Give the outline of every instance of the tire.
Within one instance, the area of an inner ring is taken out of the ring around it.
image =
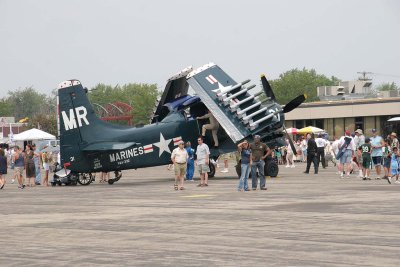
[[[113,183],[114,185],[115,180],[116,179],[108,179],[108,184],[112,185]]]
[[[93,178],[92,179],[92,174],[90,173],[80,173],[78,176],[78,180],[77,180],[79,184],[86,186],[90,184],[91,183]]]
[[[266,176],[274,177],[278,177],[277,176],[279,172],[279,167],[277,163],[271,160],[272,161],[266,161],[265,164],[264,168],[264,172]]]
[[[209,164],[210,172],[208,172],[208,177],[211,178],[215,176],[216,169],[214,164],[210,162]]]

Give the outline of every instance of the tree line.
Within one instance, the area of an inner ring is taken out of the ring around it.
[[[26,88],[8,92],[8,95],[0,99],[0,117],[15,117],[16,121],[26,117],[29,117],[28,128],[39,128],[52,134],[57,135],[57,120],[56,116],[57,108],[56,103],[57,93],[56,89],[47,95],[39,92],[32,87],[26,87]],[[133,107],[131,113],[135,124],[146,124],[148,123],[157,98],[160,94],[156,84],[134,83],[113,86],[99,83],[88,91],[88,96],[90,101],[102,106],[119,101],[126,103]],[[318,74],[314,69],[299,69],[295,68],[280,74],[279,78],[269,81],[277,99],[280,104],[285,104],[300,94],[306,93],[308,95],[307,102],[318,101],[316,88],[319,86],[326,86],[337,85],[340,79],[334,76],[328,77],[322,74]],[[398,90],[400,89],[394,82],[377,85],[376,89],[381,91],[388,90]]]

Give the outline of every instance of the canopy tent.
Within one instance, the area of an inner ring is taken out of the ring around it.
[[[325,132],[324,130],[316,127],[310,126],[303,128],[297,131],[299,132],[296,133],[300,134],[313,133],[320,133]]]
[[[389,119],[388,122],[396,121],[400,121],[400,117],[396,117]]]
[[[18,134],[13,135],[13,141],[22,141],[41,140],[55,140],[56,138],[55,136],[41,130],[34,128],[20,133]]]
[[[288,134],[293,134],[293,135],[298,133],[298,129],[296,128],[292,128],[294,127],[290,128],[287,128],[286,131]]]

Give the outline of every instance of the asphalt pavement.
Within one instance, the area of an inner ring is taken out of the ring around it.
[[[113,185],[101,184],[97,181],[89,186],[35,187],[22,190],[10,182],[11,175],[7,176],[8,183],[0,193],[1,208],[0,247],[0,266],[229,266],[400,266],[400,185],[394,184],[390,185],[384,180],[363,181],[354,174],[350,178],[340,179],[334,167],[329,167],[318,174],[303,174],[305,165],[299,162],[295,168],[280,167],[279,178],[267,179],[268,191],[236,192],[238,181],[231,162],[228,174],[217,173],[215,178],[210,179],[208,187],[196,187],[198,181],[185,184],[186,190],[176,192],[173,188],[173,171],[167,171],[166,166],[144,169],[125,171],[121,180]]]

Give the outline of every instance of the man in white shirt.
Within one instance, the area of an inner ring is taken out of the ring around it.
[[[204,143],[203,138],[204,137],[200,136],[197,141],[198,141],[198,145],[196,151],[197,158],[197,162],[196,162],[198,166],[200,175],[200,182],[198,185],[199,187],[208,186],[208,172],[210,172],[209,163],[209,157],[210,153],[208,145]]]
[[[179,189],[182,190],[184,189],[183,182],[184,184],[184,178],[183,178],[186,173],[188,154],[184,146],[184,143],[185,142],[181,141],[178,143],[178,147],[174,149],[171,155],[171,159],[174,165],[175,175],[175,180],[174,189],[178,191],[178,186],[177,181],[179,181]]]
[[[327,144],[325,139],[323,137],[322,139],[322,134],[318,134],[318,136],[315,140],[317,147],[317,154],[318,166],[320,161],[321,162],[324,169],[326,168],[325,163],[326,165],[325,158],[325,148]]]

